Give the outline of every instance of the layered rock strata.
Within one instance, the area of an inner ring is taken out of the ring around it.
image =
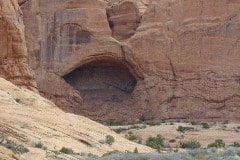
[[[24,21],[27,27],[26,34],[30,56],[29,63],[36,73],[38,85],[42,94],[51,99],[67,111],[85,115],[97,120],[104,120],[108,119],[133,121],[137,119],[146,120],[155,119],[228,119],[239,120],[240,84],[239,62],[240,16],[239,12],[240,2],[233,0],[203,0],[199,1],[185,0],[154,0],[150,1],[116,0],[106,2],[102,0],[55,0],[51,1],[43,0],[29,0],[21,6],[24,12]],[[115,72],[130,74],[132,79],[119,73],[119,78],[115,81],[114,71],[104,68],[107,63],[118,68]],[[85,77],[89,83],[84,86],[77,84]],[[86,68],[94,67],[100,72],[92,73]],[[76,70],[83,71],[72,77]],[[123,88],[133,88],[129,93]],[[69,84],[65,77],[74,81]],[[120,69],[125,67],[125,71]],[[92,83],[95,81],[100,83]]]
[[[0,0],[0,76],[10,81],[19,86],[23,86],[33,90],[35,90],[36,86],[33,72],[28,65],[27,54],[28,56],[27,50],[24,31],[24,27],[22,13],[20,9],[16,0]]]

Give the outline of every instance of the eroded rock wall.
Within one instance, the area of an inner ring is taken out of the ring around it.
[[[36,72],[38,85],[42,94],[53,100],[62,108],[67,111],[85,115],[98,120],[112,119],[133,121],[137,119],[224,119],[240,120],[239,113],[240,65],[239,61],[240,15],[240,2],[231,0],[203,0],[199,1],[187,0],[143,0],[139,1],[127,0],[57,0],[50,1],[44,0],[30,0],[21,6],[24,12],[24,21],[27,27],[26,34],[30,56],[29,63]],[[137,81],[134,91],[130,94],[117,94],[113,91],[105,92],[100,94],[88,95],[82,94],[62,78],[87,63],[93,63],[100,60],[109,61],[117,61],[128,68]]]
[[[16,0],[0,0],[0,76],[10,81],[19,86],[23,86],[33,90],[35,90],[36,86],[33,72],[28,65],[27,56],[28,55],[27,50],[24,31],[24,27],[22,13],[20,9]]]
[[[215,0],[208,1],[208,0],[195,1],[189,0],[173,0],[175,1],[165,0],[161,1],[157,0],[152,0],[148,9],[144,14],[137,32],[129,41],[129,45],[132,50],[130,54],[126,54],[136,59],[145,76],[146,87],[142,90],[146,91],[149,98],[149,106],[154,118],[182,118],[229,119],[234,118],[239,119],[239,99],[240,101],[239,92],[240,86],[239,82],[240,74],[239,69],[240,65],[239,60],[240,16],[239,12],[240,6],[240,1],[222,0],[221,1]]]

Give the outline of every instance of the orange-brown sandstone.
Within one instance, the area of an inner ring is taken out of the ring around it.
[[[88,116],[97,120],[104,120],[109,119],[133,121],[137,119],[218,119],[225,119],[240,120],[239,108],[240,96],[239,50],[240,26],[240,2],[235,0],[201,0],[197,1],[189,0],[144,0],[140,1],[126,0],[51,0],[30,0],[20,4],[24,14],[24,22],[26,26],[26,32],[27,46],[30,54],[29,63],[36,73],[37,82],[40,92],[46,97],[52,100],[66,111]]]
[[[35,90],[36,86],[33,72],[28,65],[27,55],[27,51],[25,38],[24,27],[22,16],[23,16],[21,11],[16,0],[0,0],[0,76],[3,77],[20,86],[23,86]]]

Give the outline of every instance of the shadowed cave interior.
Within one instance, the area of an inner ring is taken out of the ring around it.
[[[86,64],[76,69],[63,77],[65,80],[67,82],[76,89],[80,91],[82,97],[85,104],[90,105],[106,106],[111,105],[108,103],[120,103],[128,100],[126,99],[131,99],[131,94],[136,86],[137,82],[136,78],[132,75],[127,67],[123,64],[119,62],[115,61],[103,60],[98,61],[94,61]]]

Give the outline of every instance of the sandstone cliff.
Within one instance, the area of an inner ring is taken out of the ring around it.
[[[27,51],[24,30],[24,26],[22,18],[22,13],[20,9],[16,0],[0,0],[0,76],[5,78],[18,85],[27,87],[31,89],[35,89],[36,87],[34,76],[33,72],[28,65],[27,56]]]
[[[36,87],[34,75],[27,63],[27,51],[24,30],[24,25],[22,19],[22,14],[16,0],[0,0],[0,88],[0,159],[31,160],[38,160],[71,159],[73,160],[78,158],[59,153],[59,150],[63,147],[72,148],[76,153],[101,155],[107,152],[115,150],[124,151],[132,151],[137,147],[140,152],[151,152],[152,149],[129,141],[117,135],[107,127],[103,126],[84,117],[63,112],[51,102],[43,98],[37,93],[34,92]],[[43,74],[41,78],[50,84],[45,87],[49,90],[51,85],[55,93],[57,88],[63,89],[63,85],[67,86],[64,92],[67,93],[72,90],[71,96],[78,92],[73,90],[68,83],[61,79],[55,74],[42,70]],[[29,152],[21,155],[20,156],[3,146],[4,143],[10,143],[8,147],[13,150],[14,145],[22,145],[30,150]],[[115,142],[111,145],[107,144],[105,141],[108,134],[115,138]],[[34,145],[41,142],[45,148],[38,148]],[[29,1],[19,1],[19,5],[23,5]],[[77,98],[76,102],[82,102],[78,93]],[[75,101],[70,96],[69,99]],[[35,62],[30,59],[30,62]],[[11,80],[14,84],[10,83]],[[53,85],[55,82],[56,86]],[[48,81],[52,79],[53,81]]]
[[[27,45],[30,52],[29,64],[35,71],[39,88],[42,94],[53,101],[66,111],[88,116],[97,120],[104,120],[109,119],[134,121],[138,119],[227,119],[240,120],[239,113],[239,91],[240,87],[239,82],[240,77],[239,68],[239,44],[240,32],[239,15],[240,3],[235,0],[203,0],[199,1],[187,0],[144,0],[140,1],[134,0],[55,0],[50,1],[44,0],[29,0],[21,5],[24,15],[24,21],[26,28]]]

